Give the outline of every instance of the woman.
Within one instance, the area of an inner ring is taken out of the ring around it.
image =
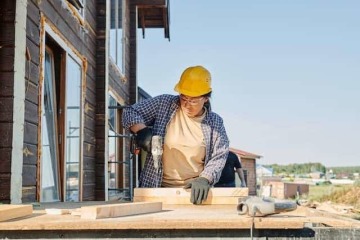
[[[163,153],[159,168],[155,167],[152,154],[147,154],[145,165],[140,177],[140,187],[178,187],[191,188],[191,203],[200,204],[206,199],[210,186],[214,185],[219,179],[229,151],[229,141],[224,127],[222,117],[211,111],[209,99],[212,91],[211,84],[211,76],[208,70],[201,66],[187,67],[175,87],[175,91],[180,95],[162,95],[137,103],[123,110],[123,124],[125,128],[136,134],[136,139],[138,146],[151,153],[151,138],[156,135],[163,138]]]

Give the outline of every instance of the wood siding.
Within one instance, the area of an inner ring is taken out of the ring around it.
[[[0,114],[0,157],[0,202],[6,203],[10,203],[10,193],[11,171],[11,158],[12,144],[13,116],[12,112],[14,95],[13,91],[14,75],[14,64],[15,30],[15,10],[16,1],[8,0],[2,0],[0,3],[0,75]]]
[[[96,110],[96,146],[95,150],[96,154],[95,167],[95,176],[96,180],[95,189],[95,200],[105,200],[105,164],[104,166],[105,158],[105,133],[105,123],[105,101],[106,97],[105,90],[106,60],[106,15],[106,0],[99,0],[96,2],[97,10],[96,20],[97,24],[96,33],[97,34],[96,43],[97,47],[96,54],[97,69],[96,74]]]
[[[39,102],[40,93],[39,90],[39,84],[42,55],[40,48],[40,44],[42,36],[40,31],[41,25],[41,14],[52,27],[55,32],[59,34],[60,38],[65,38],[64,40],[70,49],[74,49],[81,57],[86,58],[87,65],[86,78],[86,84],[84,90],[85,99],[84,104],[84,138],[83,147],[84,151],[83,164],[83,200],[95,200],[95,195],[93,190],[95,185],[95,166],[93,163],[95,160],[95,110],[96,106],[95,83],[96,62],[95,58],[96,50],[96,37],[94,31],[96,27],[95,20],[96,9],[95,0],[86,0],[84,25],[82,24],[67,5],[65,1],[41,1],[29,0],[27,10],[27,48],[31,58],[28,61],[26,65],[26,83],[25,116],[24,138],[23,189],[23,202],[30,202],[37,201],[36,191],[38,182],[37,179],[39,175],[38,164],[38,141],[39,119],[38,112],[40,107]]]
[[[66,44],[66,51],[70,51],[83,61],[83,66],[86,76],[83,83],[83,132],[82,197],[82,201],[105,200],[105,148],[106,125],[105,118],[108,91],[106,83],[106,74],[109,74],[109,88],[127,105],[137,102],[136,58],[137,16],[135,3],[129,0],[126,1],[125,16],[125,48],[124,69],[121,73],[106,57],[106,0],[85,0],[84,19],[64,0],[41,1],[35,0],[27,0],[26,40],[25,99],[24,120],[23,163],[22,187],[22,199],[23,203],[39,201],[40,185],[40,138],[41,131],[40,115],[42,94],[41,90],[43,82],[43,67],[44,55],[43,51],[45,35],[44,23],[63,43],[58,45],[63,49]],[[0,126],[0,183],[0,202],[10,203],[11,157],[13,133],[14,63],[16,1],[10,0],[1,0],[0,5]],[[125,151],[124,156],[129,156],[129,141],[125,141]],[[107,73],[107,62],[109,62],[109,68]]]

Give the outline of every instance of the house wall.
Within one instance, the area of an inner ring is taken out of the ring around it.
[[[8,0],[2,0],[0,3],[0,67],[0,134],[0,184],[0,202],[6,203],[10,203],[11,168],[12,135],[13,127],[12,120],[13,122],[13,116],[14,78],[14,69],[15,25],[15,9],[16,1]]]
[[[243,170],[246,170],[247,172],[247,186],[249,190],[249,195],[256,195],[256,160],[254,159],[240,157]]]
[[[27,32],[27,45],[31,58],[28,64],[26,79],[27,81],[27,88],[25,104],[24,156],[23,175],[23,202],[30,202],[39,200],[36,195],[37,180],[39,176],[38,140],[39,128],[39,104],[38,100],[41,93],[41,82],[38,81],[41,77],[43,54],[40,49],[44,31],[44,23],[48,24],[51,28],[66,44],[68,48],[73,50],[79,58],[85,59],[86,65],[86,73],[85,83],[83,83],[84,105],[83,165],[82,200],[94,200],[95,172],[95,124],[96,94],[95,90],[96,80],[96,37],[95,33],[96,29],[96,25],[95,21],[97,12],[95,0],[87,0],[85,7],[85,18],[79,18],[67,5],[67,1],[42,1],[28,0],[28,7]]]
[[[83,154],[81,186],[82,196],[81,201],[100,200],[105,200],[106,179],[105,170],[107,131],[107,107],[108,89],[112,92],[121,105],[128,105],[137,102],[136,59],[137,3],[133,1],[127,1],[125,12],[125,48],[124,69],[121,73],[111,61],[106,53],[108,43],[106,39],[106,19],[107,11],[106,0],[86,0],[84,18],[80,17],[76,10],[68,6],[67,0],[55,0],[49,1],[27,0],[26,38],[26,61],[25,80],[26,84],[24,118],[22,185],[22,203],[39,201],[39,196],[41,136],[41,102],[44,54],[43,52],[46,29],[50,28],[53,34],[82,61],[85,76],[82,88],[83,92]],[[14,84],[15,8],[16,1],[10,0],[1,0],[0,5],[0,111],[0,133],[2,137],[0,141],[0,202],[10,202],[12,133]],[[124,157],[129,155],[129,141],[124,141]]]

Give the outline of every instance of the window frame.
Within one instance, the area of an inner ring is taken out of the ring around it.
[[[126,163],[115,163],[115,177],[115,189],[121,189],[126,190]],[[110,138],[115,138],[115,145],[116,149],[115,151],[116,155],[115,159],[119,162],[126,160],[125,153],[125,137],[112,137],[108,136],[110,143]],[[122,109],[121,108],[117,109],[109,109],[109,111],[115,110],[115,124],[116,124],[114,133],[119,134],[124,135],[125,132],[121,124]],[[124,100],[118,96],[114,92],[110,86],[108,93],[108,97],[110,101],[110,96],[114,100],[117,105],[115,106],[124,106]],[[115,194],[110,194],[110,182],[107,188],[108,194],[108,200],[117,199]],[[110,174],[110,152],[109,150],[108,165],[108,173]],[[110,181],[110,175],[106,181]],[[108,148],[110,149],[110,144],[108,144]],[[109,119],[107,124],[109,125]],[[109,118],[110,120],[110,113]],[[109,129],[110,131],[110,126]]]
[[[125,48],[126,38],[125,30],[126,28],[126,1],[128,0],[113,0],[117,2],[121,1],[122,6],[121,7],[121,17],[122,17],[121,21],[122,25],[121,28],[115,28],[116,30],[115,47],[115,59],[113,58],[111,48],[111,25],[111,21],[112,17],[111,14],[112,0],[111,0],[109,2],[110,6],[109,8],[110,12],[109,16],[110,20],[108,25],[107,26],[107,30],[109,38],[108,48],[109,53],[108,55],[111,63],[116,66],[120,73],[123,74],[125,70],[125,54],[126,46]],[[119,58],[118,53],[119,48],[121,48],[121,66],[119,66],[118,61]],[[117,36],[118,29],[121,29],[121,32],[120,41],[118,41],[118,34]],[[118,18],[118,15],[119,11],[115,11],[115,18],[119,19]],[[115,23],[119,21],[113,20],[115,21]],[[117,45],[121,45],[120,47]]]
[[[64,92],[66,81],[68,58],[71,57],[80,67],[80,101],[79,105],[80,107],[79,146],[79,169],[78,182],[79,186],[78,201],[81,202],[83,198],[83,159],[84,123],[84,103],[85,93],[83,89],[83,85],[86,81],[85,63],[82,57],[72,49],[75,49],[64,40],[65,39],[53,25],[47,22],[46,18],[42,16],[45,20],[41,26],[43,32],[40,41],[40,49],[41,53],[45,54],[47,36],[52,38],[55,43],[61,48],[64,54],[61,58],[60,81],[60,102],[61,110],[57,109],[57,110],[62,112],[57,123],[58,137],[58,142],[61,141],[61,146],[59,149],[60,189],[61,201],[66,202],[66,188],[67,190],[66,181],[66,141],[65,136],[66,126],[65,122],[66,116],[66,98],[66,92]],[[39,86],[43,86],[45,61],[43,57],[40,64],[42,68],[40,74]],[[38,163],[40,163],[41,156],[41,146],[42,148],[41,137],[42,132],[39,128],[38,134],[39,143],[38,146]],[[40,183],[38,186],[37,197],[40,201],[41,194]],[[39,108],[42,112],[43,108],[41,103],[39,103]],[[41,116],[39,116],[39,127],[41,126]],[[42,92],[38,93],[42,95]],[[40,168],[39,173],[41,174]],[[41,176],[39,180],[41,181]]]

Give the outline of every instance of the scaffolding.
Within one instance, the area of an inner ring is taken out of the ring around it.
[[[134,185],[133,180],[133,164],[136,160],[136,156],[132,150],[126,151],[124,146],[128,146],[125,143],[126,138],[131,144],[133,135],[129,134],[121,134],[116,131],[118,129],[110,123],[110,117],[109,119],[109,135],[108,133],[109,143],[113,139],[115,139],[115,152],[114,156],[110,156],[110,152],[109,150],[108,165],[108,180],[109,182],[107,191],[108,191],[109,200],[112,199],[122,199],[126,200],[133,201],[133,189]],[[117,148],[119,145],[119,139],[122,139],[123,146],[124,152],[121,157],[117,152]],[[124,108],[124,106],[116,105],[111,105],[107,108],[110,110],[120,110]],[[123,156],[128,152],[128,158]],[[119,173],[119,169],[123,170],[122,173]],[[122,187],[119,187],[119,182],[121,182]],[[109,146],[110,149],[110,143]]]

